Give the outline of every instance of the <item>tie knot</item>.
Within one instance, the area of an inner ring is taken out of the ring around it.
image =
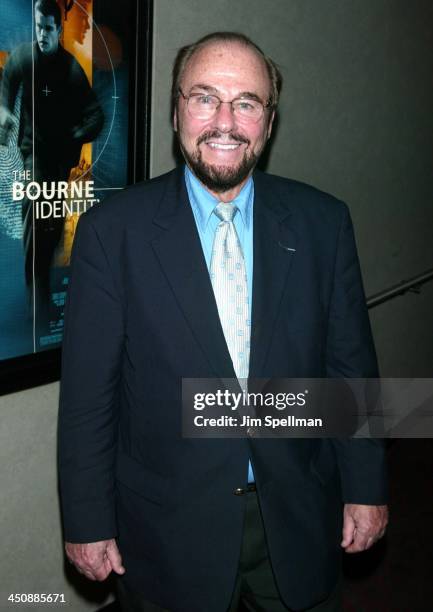
[[[221,202],[215,207],[214,212],[215,214],[221,221],[230,222],[232,221],[238,210],[238,208],[230,203],[225,203]]]

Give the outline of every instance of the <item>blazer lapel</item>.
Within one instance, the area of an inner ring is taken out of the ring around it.
[[[160,227],[164,230],[157,239],[152,242],[152,246],[178,303],[193,334],[216,376],[228,378],[236,378],[220,322],[217,308],[198,232],[186,189],[182,167],[172,173],[170,182],[154,221]]]
[[[291,226],[293,222],[293,214],[286,202],[282,203],[275,194],[275,184],[267,185],[267,177],[256,170],[254,177],[254,258],[251,344],[250,367],[250,377],[261,377],[272,337],[276,333],[275,326],[283,295],[291,262],[296,255],[296,235]]]

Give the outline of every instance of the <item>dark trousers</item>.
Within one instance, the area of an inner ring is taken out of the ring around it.
[[[40,286],[48,300],[50,268],[54,252],[60,241],[64,224],[64,219],[51,216],[46,219],[36,218],[36,215],[33,202],[27,198],[22,203],[23,241],[25,260],[25,277],[27,286],[32,287],[34,283]],[[28,155],[24,156],[24,170],[31,170],[32,180],[39,183],[55,181],[55,182],[68,180],[70,169],[57,159],[54,150],[51,156],[44,157]]]
[[[257,494],[253,491],[247,492],[246,510],[241,554],[233,596],[227,612],[291,612],[281,600],[277,589],[269,559],[263,524]],[[129,591],[124,581],[118,580],[118,598],[123,612],[171,612],[146,600],[138,593]],[[337,585],[336,588],[326,600],[303,612],[341,612],[341,585]]]
[[[37,336],[49,335],[51,295],[50,279],[53,256],[62,236],[64,223],[64,219],[51,216],[46,219],[37,218],[35,203],[26,197],[22,203],[23,241],[24,255],[24,270],[31,315],[36,324]],[[24,158],[24,168],[31,171],[32,180],[39,183],[55,181],[66,181],[69,176],[69,168],[57,159],[55,151],[53,151],[51,156],[34,156],[27,154]]]

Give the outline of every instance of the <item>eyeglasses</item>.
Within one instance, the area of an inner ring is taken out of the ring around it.
[[[264,109],[272,105],[270,101],[265,104],[253,98],[245,97],[241,97],[228,101],[223,101],[216,95],[204,93],[193,93],[186,96],[179,87],[179,92],[186,101],[189,114],[195,119],[204,120],[211,119],[217,112],[221,104],[230,104],[234,115],[239,121],[256,123],[263,117]]]

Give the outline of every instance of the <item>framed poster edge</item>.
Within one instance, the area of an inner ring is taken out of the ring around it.
[[[135,19],[130,21],[134,33],[131,37],[130,54],[131,60],[129,85],[130,89],[129,98],[132,103],[133,114],[129,121],[128,136],[128,176],[127,185],[147,179],[149,175],[150,133],[150,107],[152,51],[153,17],[153,0],[133,0],[132,9],[135,13]],[[0,396],[22,391],[58,381],[61,374],[61,347],[0,360]]]

